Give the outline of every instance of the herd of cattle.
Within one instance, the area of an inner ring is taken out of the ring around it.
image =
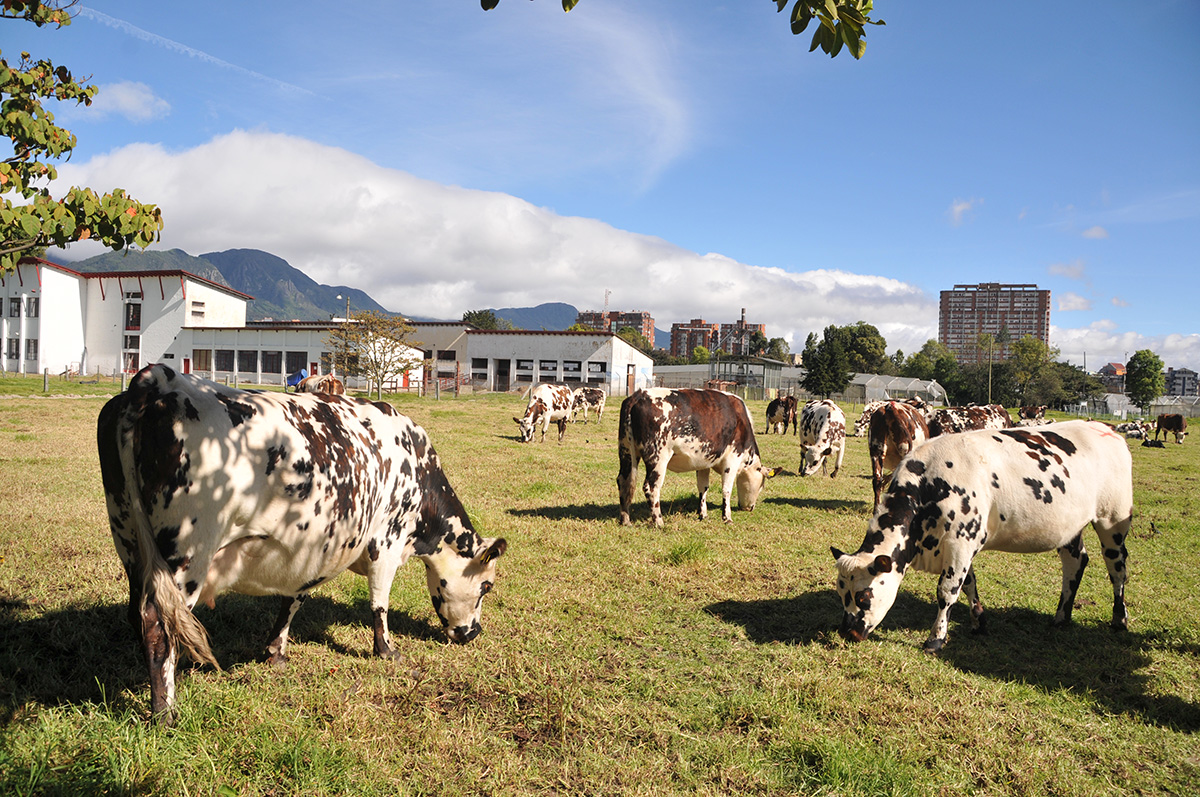
[[[426,432],[390,406],[331,392],[285,394],[232,389],[155,364],[142,370],[99,414],[97,437],[112,536],[130,584],[129,616],[150,667],[152,715],[169,722],[173,715],[174,673],[181,654],[218,666],[193,607],[226,591],[283,597],[267,649],[269,662],[284,663],[291,620],[311,590],[348,569],[367,577],[376,655],[389,657],[388,596],[396,569],[414,555],[425,563],[430,599],[450,641],[465,643],[479,635],[482,599],[491,589],[506,540],[480,537],[449,483]],[[1081,531],[1090,522],[1098,535],[1114,591],[1112,625],[1125,628],[1126,546],[1132,515],[1131,456],[1121,428],[1090,421],[1048,422],[1043,407],[1021,407],[1017,424],[1000,405],[936,408],[912,399],[868,403],[853,432],[868,437],[874,508],[863,543],[853,555],[832,548],[843,615],[839,633],[849,641],[863,640],[890,609],[908,567],[938,573],[938,614],[925,649],[937,652],[946,641],[948,608],[965,592],[976,628],[983,620],[972,560],[979,551],[1037,552],[1057,549],[1064,567],[1056,623],[1068,622],[1087,557]],[[622,402],[618,428],[619,522],[629,525],[639,464],[653,525],[662,526],[660,495],[666,472],[696,472],[700,519],[707,517],[707,488],[714,468],[721,478],[723,520],[730,523],[733,487],[741,509],[753,510],[767,482],[781,471],[763,465],[748,408],[740,398],[718,390],[657,388],[637,391]],[[845,415],[834,402],[783,397],[768,405],[766,429],[800,436],[800,476],[840,472],[848,436]],[[607,394],[596,388],[541,384],[531,390],[524,417],[514,417],[524,443],[557,424],[561,443],[567,422],[594,409],[600,422]],[[1184,441],[1186,418],[1160,415],[1155,430]]]

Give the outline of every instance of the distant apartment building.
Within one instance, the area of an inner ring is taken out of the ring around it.
[[[598,331],[616,333],[622,329],[628,327],[636,330],[653,344],[655,336],[655,324],[654,319],[648,312],[640,311],[627,312],[619,311],[580,311],[577,315],[576,324]]]
[[[670,335],[670,354],[675,357],[690,358],[693,351],[697,346],[702,346],[711,351],[715,346],[720,325],[709,323],[702,319],[693,319],[688,322],[672,324]]]
[[[1110,362],[1101,367],[1096,373],[1097,378],[1101,381],[1106,391],[1110,393],[1124,393],[1126,376],[1126,366],[1122,363],[1118,363]]]
[[[1193,397],[1200,395],[1200,387],[1197,380],[1198,376],[1197,372],[1186,368],[1168,368],[1165,374],[1165,387],[1166,395],[1172,396]]]
[[[940,293],[939,341],[954,353],[959,363],[968,364],[987,361],[989,356],[988,348],[979,346],[979,336],[986,333],[999,338],[1003,329],[1008,333],[1009,344],[997,344],[990,354],[993,361],[1002,361],[1007,358],[1012,343],[1029,334],[1049,346],[1050,308],[1050,291],[1031,284],[980,283],[975,285],[961,284]]]
[[[765,337],[765,324],[746,324],[746,309],[742,307],[740,320],[731,324],[720,324],[717,348],[728,354],[738,356],[750,356],[753,336],[757,332]]]

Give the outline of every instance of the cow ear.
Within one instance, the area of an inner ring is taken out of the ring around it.
[[[846,555],[843,551],[835,547],[831,546],[830,550],[835,560],[839,560]]]
[[[520,424],[522,419],[515,416],[513,417],[513,421],[519,424]]]
[[[773,478],[778,474],[780,469],[777,467],[767,469],[765,474],[767,479]]]
[[[494,541],[480,556],[480,563],[485,565],[497,558],[505,553],[507,546],[506,539],[501,538]]]
[[[875,558],[873,564],[874,574],[878,573],[891,572],[893,569],[893,563],[891,558],[886,555],[880,555]]]

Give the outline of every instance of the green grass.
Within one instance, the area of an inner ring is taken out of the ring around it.
[[[1137,517],[1130,542],[1129,633],[1110,632],[1111,588],[1096,557],[1083,579],[1073,626],[1051,627],[1060,577],[1057,555],[983,554],[976,564],[991,633],[972,637],[963,605],[951,615],[951,638],[940,657],[919,650],[934,618],[934,575],[911,572],[886,620],[867,642],[852,646],[840,641],[830,545],[854,551],[865,533],[871,493],[865,439],[852,439],[840,477],[795,477],[800,454],[795,436],[759,435],[765,462],[787,471],[770,482],[754,513],[734,511],[732,524],[721,523],[719,490],[710,490],[708,521],[697,520],[694,476],[670,473],[663,492],[665,526],[653,529],[639,489],[630,528],[616,524],[616,406],[601,423],[569,425],[564,443],[518,444],[512,418],[524,404],[516,397],[393,398],[399,408],[429,429],[451,481],[482,534],[509,539],[494,592],[484,602],[484,634],[467,646],[445,646],[417,563],[399,570],[388,615],[400,661],[374,660],[365,580],[348,573],[317,590],[295,619],[289,668],[278,672],[256,661],[277,609],[274,600],[228,594],[196,613],[209,630],[222,671],[186,667],[178,679],[179,722],[172,730],[149,726],[146,672],[124,614],[127,586],[109,535],[94,443],[98,398],[11,397],[0,400],[0,477],[6,487],[0,521],[0,794],[710,794],[714,795],[1187,794],[1200,782],[1200,555],[1197,444],[1133,449]],[[766,404],[750,403],[760,431]]]

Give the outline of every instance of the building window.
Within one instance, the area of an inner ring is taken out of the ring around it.
[[[262,373],[279,374],[283,373],[282,364],[282,352],[278,351],[264,351],[262,354]]]
[[[9,303],[9,316],[15,318],[20,317],[21,306],[21,302],[20,298],[10,298]]]
[[[193,366],[196,371],[212,371],[212,351],[208,349],[194,349],[192,358]]]
[[[7,358],[11,360],[17,360],[19,357],[19,338],[7,338]]]
[[[203,320],[205,317],[205,302],[193,301],[191,304],[191,318],[194,320]]]
[[[141,304],[129,303],[125,307],[125,329],[132,331],[141,330]]]
[[[130,300],[140,300],[144,297],[140,291],[129,291],[124,294],[125,299]]]
[[[124,350],[140,350],[140,336],[134,335],[126,335],[124,338]]]
[[[518,359],[517,362],[516,367],[518,371],[531,371],[533,368],[533,361],[529,359]]]
[[[26,316],[29,318],[38,318],[40,314],[40,297],[30,297],[26,299]]]
[[[542,371],[558,371],[558,362],[555,360],[539,360],[539,369]]]
[[[257,372],[258,368],[258,352],[255,350],[238,350],[238,372]]]
[[[589,374],[602,374],[606,372],[606,362],[587,362],[587,369]]]
[[[473,370],[479,370],[486,371],[488,367],[488,358],[472,358],[471,365]]]
[[[234,370],[234,350],[217,350],[215,354],[216,371],[229,372]]]
[[[125,352],[123,355],[123,368],[126,373],[136,373],[138,369],[138,362],[139,356],[137,352]]]
[[[307,368],[308,356],[307,351],[288,351],[286,354],[286,373],[291,374]]]
[[[31,338],[26,340],[26,360],[37,360],[38,358],[39,343],[38,339]]]
[[[581,369],[581,361],[563,361],[563,370],[564,374],[573,374],[577,376]]]
[[[440,350],[438,353],[438,359],[444,361],[453,361],[457,359],[455,350]]]

